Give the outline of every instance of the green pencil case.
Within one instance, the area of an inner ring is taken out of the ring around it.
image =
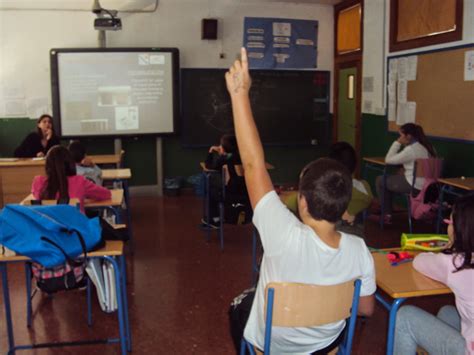
[[[449,243],[449,239],[448,235],[432,234],[413,234],[403,233],[401,237],[401,246],[403,250],[410,250],[427,251],[436,252],[445,249],[447,244]]]

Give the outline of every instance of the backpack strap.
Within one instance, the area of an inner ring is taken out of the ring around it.
[[[51,244],[61,251],[65,257],[67,261],[73,265],[74,266],[79,266],[83,264],[84,263],[78,262],[73,259],[66,253],[62,247],[55,242],[43,235],[40,239]],[[87,251],[85,243],[82,235],[78,230],[74,229],[71,230],[65,229],[60,230],[70,235],[71,234],[75,232],[78,238],[82,248],[83,252],[84,258],[87,259]]]

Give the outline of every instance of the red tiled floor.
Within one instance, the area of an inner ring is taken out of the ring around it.
[[[206,243],[205,233],[196,228],[201,218],[202,201],[194,196],[174,197],[136,197],[132,199],[135,242],[136,249],[134,255],[127,254],[129,307],[134,354],[155,353],[233,354],[233,349],[228,330],[227,311],[231,299],[251,284],[251,226],[225,226],[225,251],[220,251],[216,231],[212,232],[211,241]],[[76,291],[59,294],[51,298],[38,294],[33,301],[35,313],[32,330],[26,329],[24,274],[22,265],[9,266],[10,288],[14,318],[15,340],[17,344],[23,344],[32,340],[39,342],[87,338],[92,339],[118,333],[115,316],[102,313],[95,301],[93,310],[94,326],[88,329],[86,322],[86,300],[84,292]],[[375,315],[364,322],[359,322],[353,349],[354,354],[384,354],[387,312],[377,304]],[[367,222],[367,244],[376,248],[399,245],[400,231],[406,228],[406,215],[396,216],[394,225],[381,231],[374,222]],[[37,354],[115,354],[119,352],[119,345],[91,345],[91,346],[36,350],[22,353]],[[412,302],[434,313],[442,304],[454,302],[452,296],[423,297]],[[0,300],[0,352],[6,351],[7,345],[3,300]]]

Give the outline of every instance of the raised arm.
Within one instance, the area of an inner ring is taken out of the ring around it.
[[[241,48],[241,60],[236,60],[225,76],[228,90],[231,98],[234,124],[238,146],[244,170],[245,179],[247,188],[253,209],[263,196],[274,188],[265,165],[265,159],[262,144],[254,120],[250,104],[249,95],[249,91],[251,84],[251,79],[249,73],[247,55],[245,48]]]

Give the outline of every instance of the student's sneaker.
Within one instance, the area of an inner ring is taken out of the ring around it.
[[[219,221],[217,221],[217,222],[213,220],[209,222],[205,221],[203,217],[201,220],[201,226],[208,228],[215,229],[219,229],[220,227]],[[219,220],[218,217],[217,219]]]

